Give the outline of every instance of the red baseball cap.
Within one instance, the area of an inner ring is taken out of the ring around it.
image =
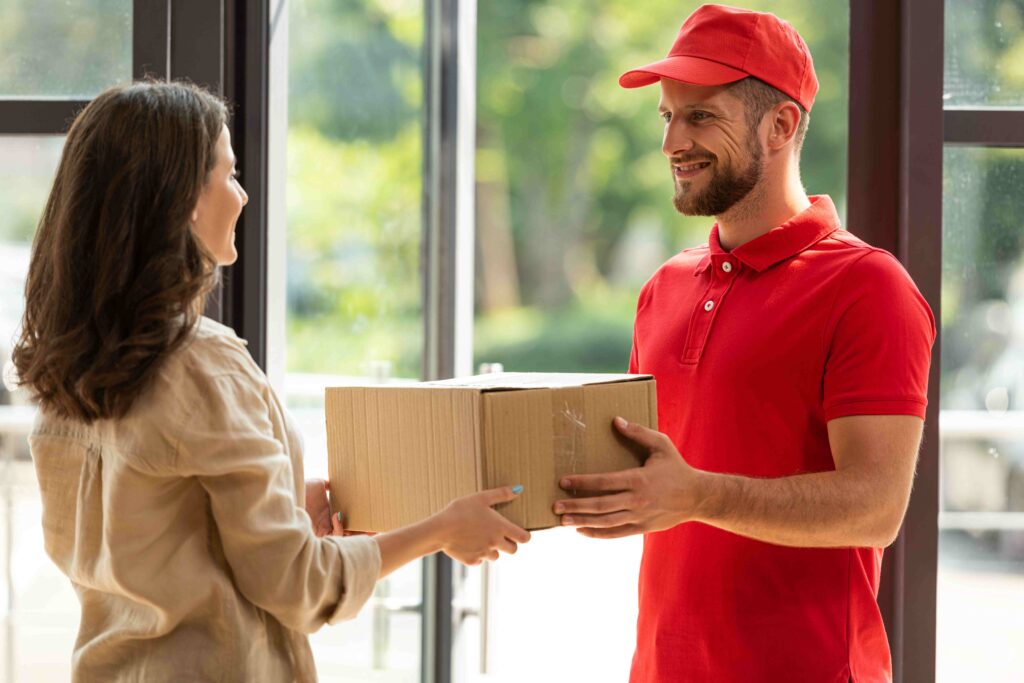
[[[770,13],[758,12],[719,5],[705,4],[694,11],[684,22],[666,59],[628,71],[618,81],[623,88],[635,88],[655,83],[664,78],[697,85],[722,85],[753,76],[787,94],[809,111],[819,88],[810,52],[805,42],[790,24]]]

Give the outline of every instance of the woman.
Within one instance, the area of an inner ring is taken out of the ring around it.
[[[408,562],[439,550],[468,565],[514,550],[530,536],[490,507],[513,499],[521,489],[496,489],[456,500],[444,511],[418,524],[378,536],[317,536],[310,520],[323,526],[330,512],[323,484],[310,484],[313,499],[304,501],[301,447],[294,425],[239,338],[229,329],[199,315],[217,275],[216,266],[235,262],[234,228],[247,196],[237,180],[224,103],[187,83],[142,83],[108,90],[91,102],[73,122],[33,247],[22,332],[13,356],[19,380],[40,402],[40,414],[29,441],[42,494],[46,552],[72,581],[81,603],[81,625],[72,660],[75,681],[313,681],[317,677],[305,634],[355,615],[370,596],[375,582]]]

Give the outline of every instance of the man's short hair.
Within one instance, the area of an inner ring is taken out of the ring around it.
[[[800,112],[800,119],[795,138],[796,152],[799,153],[805,138],[809,122],[809,113],[795,100],[781,91],[755,77],[751,76],[729,84],[729,91],[745,103],[747,123],[751,130],[756,129],[763,117],[771,108],[784,101],[792,102],[797,106]]]

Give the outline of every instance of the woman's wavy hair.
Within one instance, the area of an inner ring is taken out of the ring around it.
[[[35,236],[25,292],[26,305],[19,338],[12,355],[19,383],[30,390],[43,409],[86,422],[124,416],[147,386],[160,362],[185,341],[201,315],[204,299],[218,278],[215,260],[193,232],[189,219],[216,158],[216,144],[229,115],[224,101],[189,82],[142,82],[106,90],[82,109],[69,130],[56,176]]]

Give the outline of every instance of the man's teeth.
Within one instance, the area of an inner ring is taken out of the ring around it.
[[[693,164],[683,165],[679,165],[678,168],[683,171],[689,171],[694,170],[708,166],[710,162],[699,162]]]

